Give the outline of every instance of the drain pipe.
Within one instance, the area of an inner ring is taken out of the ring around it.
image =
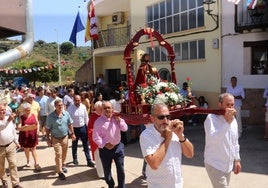
[[[26,20],[25,19],[26,27],[26,35],[23,36],[23,43],[15,48],[7,51],[0,54],[0,67],[13,62],[22,58],[30,54],[33,48],[34,42],[33,26],[32,9],[32,0],[26,0],[25,8]]]

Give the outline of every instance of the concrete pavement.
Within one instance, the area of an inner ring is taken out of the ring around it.
[[[68,173],[66,175],[66,181],[58,180],[55,171],[54,152],[53,148],[48,148],[45,141],[39,141],[38,152],[40,164],[42,168],[41,172],[37,173],[33,171],[33,167],[25,167],[26,161],[25,156],[23,151],[19,151],[17,156],[18,162],[18,167],[21,184],[24,188],[43,188],[64,187],[69,188],[73,187],[80,188],[98,188],[107,187],[104,180],[98,178],[95,168],[86,167],[86,160],[82,149],[81,142],[79,142],[78,154],[79,164],[77,167],[72,164],[71,149],[69,146],[68,154],[66,162],[67,162]],[[232,174],[230,188],[266,188],[268,184],[268,141],[263,141],[263,126],[247,126],[241,139],[240,140],[242,164],[242,172],[238,175]],[[182,170],[184,179],[184,188],[211,188],[211,185],[207,175],[203,164],[204,138],[204,132],[203,128],[200,124],[199,126],[185,126],[185,134],[194,145],[195,147],[195,155],[193,159],[189,159],[183,158]],[[126,182],[126,188],[147,188],[146,183],[141,178],[141,172],[143,160],[141,156],[141,152],[138,143],[126,145],[125,150],[126,156],[125,160]],[[113,164],[113,175],[116,182],[115,167]],[[33,163],[32,157],[31,162]],[[10,181],[9,184],[11,188]]]

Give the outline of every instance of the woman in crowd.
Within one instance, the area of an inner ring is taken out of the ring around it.
[[[34,164],[35,169],[37,172],[41,171],[41,168],[38,162],[38,159],[36,151],[36,147],[38,143],[38,133],[39,123],[37,117],[33,114],[31,112],[31,104],[29,103],[23,103],[22,105],[21,103],[24,113],[20,116],[18,124],[19,136],[19,143],[24,149],[25,154],[27,161],[26,167],[30,167],[30,152],[31,152],[34,160],[35,166]]]
[[[95,161],[97,173],[100,179],[104,177],[104,174],[102,164],[99,156],[99,152],[98,147],[95,142],[94,142],[92,138],[93,134],[93,127],[95,122],[102,114],[102,103],[101,101],[97,101],[94,105],[94,109],[95,109],[90,115],[89,121],[88,124],[88,137],[93,159]]]
[[[81,95],[81,99],[82,105],[83,103],[86,107],[88,114],[90,113],[90,106],[91,108],[90,103],[89,96],[88,92],[84,91],[82,93],[81,91],[80,97]]]
[[[94,91],[93,90],[89,90],[88,93],[90,104],[90,110],[89,114],[94,111],[94,106],[95,100]]]

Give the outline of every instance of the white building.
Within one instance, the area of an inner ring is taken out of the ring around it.
[[[177,81],[179,86],[186,81],[186,77],[190,77],[192,82],[192,87],[193,93],[197,96],[204,95],[208,101],[210,106],[214,108],[217,106],[217,98],[220,93],[224,91],[226,87],[230,82],[230,76],[238,76],[238,83],[244,86],[247,96],[244,102],[243,110],[244,122],[248,124],[261,124],[264,119],[261,110],[261,105],[263,104],[262,93],[264,88],[268,86],[267,53],[268,38],[267,31],[268,24],[267,1],[263,1],[266,6],[263,10],[263,14],[250,15],[246,7],[247,0],[243,0],[236,6],[232,3],[225,0],[206,1],[200,0],[95,0],[95,13],[98,19],[99,39],[94,41],[93,64],[93,72],[95,78],[103,74],[106,83],[116,88],[120,82],[127,79],[126,66],[123,58],[123,54],[126,46],[130,39],[141,29],[150,27],[162,34],[164,39],[172,45],[176,54],[175,66]],[[133,51],[131,60],[132,66],[132,72],[134,77],[139,66],[141,54],[146,52],[150,54],[151,58],[151,62],[165,79],[169,78],[171,73],[166,51],[157,42],[145,36],[140,39],[139,44]],[[256,59],[265,58],[262,62],[266,67],[265,71],[260,75],[252,68],[256,66]]]

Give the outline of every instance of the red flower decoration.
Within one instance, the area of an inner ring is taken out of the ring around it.
[[[151,79],[148,83],[148,85],[153,85],[154,83]]]
[[[142,88],[146,88],[147,86],[147,84],[145,83],[141,84],[140,84]]]
[[[187,82],[188,82],[192,79],[190,77],[186,77]]]
[[[167,91],[170,91],[170,88],[166,87],[165,90],[165,91],[169,92]]]

